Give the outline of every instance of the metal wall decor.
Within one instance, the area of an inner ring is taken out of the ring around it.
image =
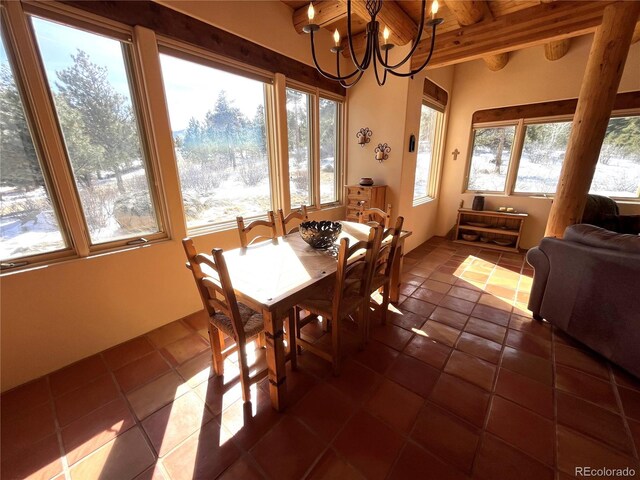
[[[375,149],[375,158],[381,163],[385,160],[387,160],[391,149],[390,148],[386,143],[382,144],[378,144],[378,145]]]
[[[367,127],[364,127],[359,130],[356,135],[358,139],[358,144],[362,147],[366,146],[365,145],[365,144],[369,143],[373,132]]]

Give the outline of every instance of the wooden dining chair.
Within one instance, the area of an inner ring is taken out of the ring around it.
[[[245,248],[255,241],[263,239],[270,239],[275,240],[278,236],[276,222],[274,212],[270,210],[267,214],[268,220],[256,220],[245,225],[243,216],[237,216],[236,218],[240,240],[242,248]],[[270,231],[270,235],[258,234],[249,241],[247,235],[252,230],[257,227],[267,227]]]
[[[340,373],[340,339],[341,321],[357,313],[357,319],[361,340],[361,345],[364,346],[369,310],[370,287],[373,271],[373,267],[381,242],[383,230],[382,226],[372,227],[367,241],[359,241],[349,246],[349,238],[341,238],[334,284],[324,284],[320,286],[296,306],[295,314],[297,345],[306,349],[332,363],[334,376]],[[312,316],[322,316],[323,320],[331,322],[331,349],[328,351],[306,341],[300,335],[301,320],[300,316],[301,310],[306,310]]]
[[[283,236],[288,234],[299,230],[299,224],[287,230],[287,225],[291,222],[298,219],[302,222],[306,221],[309,219],[306,205],[302,205],[299,210],[292,211],[287,215],[285,216],[282,209],[278,209],[278,219],[280,227],[280,230]]]
[[[246,351],[247,342],[260,335],[264,330],[264,323],[262,314],[237,301],[227,268],[222,249],[213,249],[211,256],[196,252],[192,239],[186,238],[182,241],[188,261],[186,265],[192,272],[204,307],[209,317],[209,326],[208,330],[215,374],[221,377],[224,373],[224,359],[236,351],[239,351],[240,378],[244,403],[250,401],[250,386],[265,377],[269,371],[265,368],[250,377]],[[223,349],[225,334],[236,342],[233,346]]]
[[[398,261],[399,247],[399,241],[404,219],[401,215],[396,220],[394,227],[385,229],[382,235],[382,242],[377,254],[374,264],[370,290],[371,295],[377,291],[382,290],[382,302],[379,306],[381,323],[386,324],[387,311],[390,301],[391,280],[394,263]],[[369,338],[369,325],[367,322],[366,329],[366,338]]]
[[[381,225],[383,225],[387,230],[390,226],[391,222],[391,204],[388,204],[386,212],[382,210],[377,208],[373,208],[365,209],[363,202],[359,202],[359,210],[358,215],[359,223],[365,224],[373,221],[377,222]]]

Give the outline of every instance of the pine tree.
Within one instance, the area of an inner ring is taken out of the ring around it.
[[[56,84],[59,94],[69,108],[78,112],[84,126],[83,130],[93,147],[102,149],[104,155],[97,166],[99,170],[113,172],[116,177],[118,189],[121,193],[126,193],[122,180],[123,171],[132,165],[135,160],[141,158],[140,146],[137,140],[137,130],[132,108],[128,99],[123,95],[117,92],[108,80],[108,69],[93,63],[87,53],[79,49],[77,55],[72,55],[73,65],[56,73],[58,80]]]
[[[18,90],[12,73],[8,64],[3,64],[0,69],[0,152],[1,157],[0,170],[0,182],[3,186],[18,187],[28,191],[44,185],[44,181]]]

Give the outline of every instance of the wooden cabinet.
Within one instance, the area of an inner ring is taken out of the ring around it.
[[[360,202],[363,202],[364,208],[377,208],[386,211],[386,191],[387,187],[385,185],[379,186],[367,186],[354,185],[350,186],[346,186],[346,220],[357,222]]]
[[[510,252],[519,252],[519,244],[525,219],[529,216],[525,213],[512,213],[493,211],[478,211],[467,209],[459,209],[454,242],[470,245]],[[477,239],[463,238],[463,236],[477,236]]]

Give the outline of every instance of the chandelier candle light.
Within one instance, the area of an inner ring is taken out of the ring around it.
[[[443,22],[443,18],[436,18],[438,7],[438,0],[433,0],[431,7],[431,19],[425,22],[426,0],[422,0],[421,17],[417,35],[408,54],[399,62],[391,65],[388,60],[389,51],[395,46],[389,42],[390,30],[385,25],[382,34],[383,43],[380,45],[379,33],[380,25],[376,18],[383,6],[383,0],[365,0],[366,8],[371,18],[366,27],[366,46],[362,60],[358,59],[354,48],[351,24],[351,0],[347,0],[347,42],[351,59],[355,68],[351,73],[340,75],[340,53],[345,49],[341,45],[340,32],[336,29],[333,35],[335,46],[330,49],[336,56],[336,76],[321,69],[316,57],[314,39],[314,33],[321,27],[313,22],[315,11],[312,3],[309,4],[308,12],[309,24],[303,27],[303,31],[310,34],[311,50],[314,63],[320,74],[331,80],[338,81],[343,87],[348,88],[356,84],[372,63],[377,83],[381,86],[385,84],[388,73],[400,77],[411,77],[425,68],[432,57],[435,41],[436,27]],[[420,43],[425,26],[429,26],[432,28],[429,54],[419,68],[403,72],[396,71],[410,60]],[[379,70],[379,64],[383,70],[382,79]]]

